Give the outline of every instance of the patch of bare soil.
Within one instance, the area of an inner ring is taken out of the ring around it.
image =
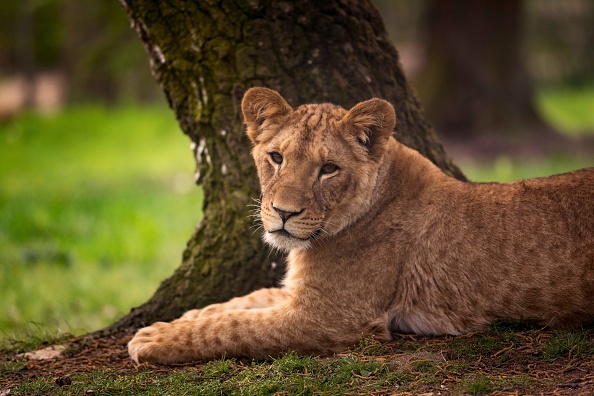
[[[30,359],[19,353],[11,353],[4,355],[0,355],[0,362],[6,364],[10,362],[19,362],[24,364],[19,370],[5,373],[0,378],[0,389],[9,389],[19,383],[32,380],[38,377],[54,377],[56,381],[76,373],[88,372],[102,368],[110,369],[123,374],[132,374],[138,371],[127,353],[126,344],[132,336],[132,332],[102,338],[86,337],[80,337],[64,341],[61,345],[67,346],[63,354],[56,358],[48,359]]]
[[[529,330],[506,332],[503,336],[490,330],[457,337],[433,337],[397,336],[394,341],[383,344],[384,353],[369,358],[389,363],[394,369],[408,374],[412,380],[405,387],[411,391],[403,394],[424,394],[441,395],[469,393],[467,382],[473,378],[488,378],[493,391],[483,391],[479,394],[510,395],[536,394],[541,395],[594,395],[594,353],[582,353],[575,347],[571,348],[561,357],[547,358],[545,350],[557,333],[546,330]],[[46,360],[23,360],[16,352],[0,355],[0,364],[4,366],[19,360],[22,364],[19,370],[8,370],[0,376],[0,394],[19,384],[40,377],[53,378],[58,387],[67,382],[71,375],[102,369],[118,375],[133,375],[140,372],[166,373],[175,370],[179,370],[181,366],[166,366],[134,365],[128,356],[126,345],[132,334],[132,330],[121,334],[101,338],[81,337],[67,341],[67,354],[57,358]],[[386,389],[387,394],[393,393]]]

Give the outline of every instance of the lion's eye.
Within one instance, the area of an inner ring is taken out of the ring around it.
[[[271,154],[270,152],[270,157],[274,163],[281,165],[283,161],[283,157],[280,153],[276,152],[272,152]]]
[[[321,169],[320,170],[320,175],[321,175],[331,174],[335,172],[340,168],[336,165],[331,163],[326,163],[328,164],[323,165]]]

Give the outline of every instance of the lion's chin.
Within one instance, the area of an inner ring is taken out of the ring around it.
[[[263,236],[264,241],[271,246],[276,249],[288,252],[292,250],[304,250],[309,248],[311,244],[311,239],[302,239],[298,238],[283,230],[284,231],[269,232],[265,232]]]

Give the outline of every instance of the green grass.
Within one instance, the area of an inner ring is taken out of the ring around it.
[[[477,375],[472,374],[467,377],[469,377],[465,382],[465,389],[470,395],[477,396],[487,395],[493,392],[491,381],[488,377],[479,374]]]
[[[0,353],[10,353],[31,351],[42,348],[48,345],[54,345],[73,337],[70,332],[64,332],[58,327],[49,326],[45,324],[33,322],[27,322],[25,329],[0,339]]]
[[[507,156],[502,156],[491,162],[479,162],[460,159],[457,163],[469,179],[478,182],[509,182],[521,179],[540,177],[563,173],[594,166],[594,158],[589,158],[577,156],[573,156],[568,153],[560,153],[541,158],[511,158]]]
[[[180,132],[171,111],[166,108],[127,107],[114,109],[89,106],[69,109],[53,116],[24,115],[0,128],[0,333],[11,337],[33,327],[47,326],[77,333],[96,329],[109,323],[148,298],[160,282],[178,266],[185,243],[201,215],[201,191],[192,184],[193,164],[188,139]]]
[[[264,395],[281,394],[312,395],[316,394],[337,395],[353,392],[360,394],[367,394],[379,389],[397,389],[400,385],[410,381],[411,377],[398,372],[383,362],[357,356],[349,356],[326,359],[289,354],[271,362],[245,364],[232,360],[218,360],[196,367],[187,367],[161,374],[153,371],[143,372],[133,375],[114,375],[113,371],[99,370],[86,374],[76,374],[71,377],[71,384],[60,388],[56,386],[55,379],[39,378],[19,385],[11,389],[11,395],[49,394],[58,395],[83,394],[90,389],[100,394],[165,394],[236,395]],[[10,366],[5,370],[14,370],[20,368]]]
[[[564,332],[556,332],[546,343],[542,353],[543,358],[548,361],[554,361],[561,358],[578,358],[584,355],[594,355],[594,331],[589,329]]]
[[[85,394],[92,390],[94,394],[127,395],[132,394],[273,395],[411,394],[486,395],[496,392],[517,392],[522,395],[536,392],[551,393],[562,383],[576,384],[584,374],[582,370],[566,372],[562,369],[571,365],[588,370],[592,362],[591,350],[585,350],[581,355],[562,353],[552,361],[541,358],[555,338],[561,339],[571,333],[530,330],[517,330],[504,326],[495,326],[485,331],[460,337],[420,338],[411,341],[395,340],[381,356],[369,356],[364,353],[376,340],[364,338],[353,351],[331,357],[299,356],[293,353],[265,362],[231,359],[221,359],[208,362],[173,367],[142,365],[135,368],[130,366],[104,367],[87,372],[74,370],[65,378],[51,373],[32,376],[18,383],[11,382],[11,395],[50,394],[55,395]],[[496,363],[501,356],[500,346],[480,346],[486,338],[494,337],[500,332],[506,342],[513,339],[513,344],[506,345],[512,355],[506,362]],[[15,359],[0,360],[0,376],[14,377],[25,367],[22,361]],[[407,341],[416,344],[414,350],[404,347]],[[450,349],[458,349],[457,356],[447,356]],[[456,344],[467,343],[471,346],[462,350]],[[579,390],[588,390],[587,383]]]

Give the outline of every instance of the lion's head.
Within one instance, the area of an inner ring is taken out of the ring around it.
[[[248,135],[254,145],[252,154],[256,164],[261,188],[261,218],[265,232],[264,238],[271,245],[282,250],[303,249],[310,247],[313,241],[337,234],[359,218],[370,208],[379,168],[396,121],[393,106],[381,99],[372,99],[358,104],[348,111],[332,104],[304,105],[294,109],[275,91],[264,88],[252,88],[246,92],[242,104]]]

